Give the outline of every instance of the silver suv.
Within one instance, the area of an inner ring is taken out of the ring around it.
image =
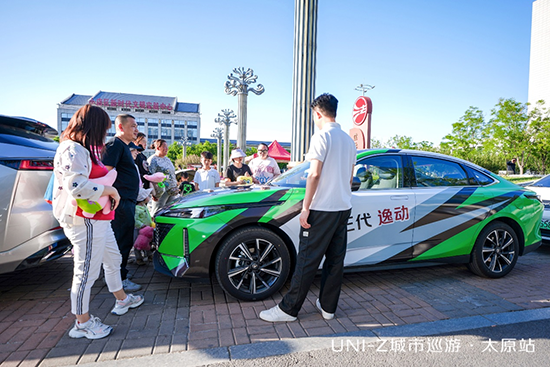
[[[58,258],[71,249],[70,243],[66,238],[59,224],[53,216],[52,207],[44,199],[44,194],[53,171],[53,159],[58,143],[51,139],[58,132],[47,125],[32,119],[0,115],[0,274],[38,265],[44,262]]]

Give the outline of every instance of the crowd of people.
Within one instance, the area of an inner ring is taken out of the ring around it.
[[[226,169],[222,179],[218,171],[212,167],[213,155],[209,151],[201,154],[201,168],[195,171],[191,181],[188,172],[181,172],[178,180],[173,162],[167,157],[168,147],[164,139],[156,139],[151,146],[155,153],[148,158],[143,153],[147,146],[147,136],[139,131],[135,118],[128,114],[118,115],[115,120],[116,133],[114,138],[105,143],[107,132],[111,127],[111,120],[105,111],[97,106],[85,105],[75,113],[61,137],[54,161],[52,204],[54,214],[74,248],[74,266],[71,290],[71,310],[76,319],[68,335],[73,338],[99,339],[109,335],[113,329],[89,313],[91,288],[103,268],[106,286],[116,299],[111,313],[121,316],[144,303],[144,296],[131,294],[143,288],[129,279],[127,265],[133,248],[137,265],[143,265],[152,260],[151,239],[155,224],[152,218],[156,212],[182,195],[187,195],[197,191],[211,191],[223,184],[229,186],[264,184],[281,174],[278,164],[269,154],[268,145],[261,143],[257,148],[257,157],[247,157],[243,149],[237,148],[231,152],[231,164]],[[321,95],[312,104],[315,123],[321,131],[313,137],[307,158],[311,163],[300,222],[301,226],[298,262],[289,292],[277,306],[260,314],[260,318],[270,322],[295,320],[320,262],[325,254],[329,260],[324,263],[322,284],[317,306],[325,318],[332,318],[338,302],[346,240],[346,225],[350,208],[350,186],[348,181],[355,158],[355,145],[335,121],[337,101],[332,95]],[[328,170],[341,173],[336,181],[323,175]],[[325,194],[337,189],[347,194],[339,198]],[[337,151],[326,141],[331,141],[344,148]]]

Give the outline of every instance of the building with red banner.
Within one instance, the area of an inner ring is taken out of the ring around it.
[[[178,142],[187,137],[192,144],[198,144],[200,135],[200,103],[186,103],[178,102],[176,97],[168,97],[98,91],[95,95],[83,95],[73,94],[58,104],[57,130],[61,132],[65,129],[74,113],[81,107],[89,103],[103,108],[109,115],[112,121],[120,114],[130,114],[135,117],[140,132],[146,133],[149,146],[153,140],[161,138],[167,141],[168,145]],[[114,123],[107,137],[115,136],[115,128]]]

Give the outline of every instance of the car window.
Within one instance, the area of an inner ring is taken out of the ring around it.
[[[7,136],[11,136],[40,141],[50,142],[53,140],[48,137],[50,136],[57,135],[57,131],[54,129],[42,123],[21,118],[16,118],[4,116],[0,116],[0,135]]]
[[[354,176],[358,178],[361,182],[360,190],[394,189],[403,187],[403,169],[401,157],[397,156],[379,156],[375,157],[369,157],[362,160],[355,165],[354,170]]]
[[[422,187],[453,186],[462,186],[469,185],[468,178],[465,172],[459,164],[453,162],[435,158],[411,156],[413,163],[417,186]]]
[[[496,181],[491,177],[483,173],[469,167],[468,166],[468,170],[471,176],[475,177],[476,182],[472,184],[476,185],[482,185],[482,186],[491,184]]]

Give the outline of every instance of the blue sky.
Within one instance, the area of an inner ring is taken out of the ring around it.
[[[112,1],[0,1],[0,114],[32,117],[56,127],[56,105],[72,93],[93,95],[99,90],[178,97],[179,102],[201,103],[201,137],[209,137],[216,125],[214,120],[222,109],[232,109],[237,113],[237,98],[224,93],[224,85],[228,74],[236,67],[252,68],[266,91],[260,97],[250,93],[248,100],[248,139],[290,141],[291,131],[294,0]],[[367,95],[373,99],[372,136],[383,141],[397,134],[412,137],[414,141],[428,140],[437,145],[470,106],[480,107],[489,119],[490,111],[501,97],[527,102],[532,0],[362,0],[319,0],[316,93],[330,92],[340,100],[338,120],[345,130],[352,127],[352,107],[360,92],[353,89],[361,83],[376,86]],[[237,127],[231,127],[231,138],[236,139]]]

